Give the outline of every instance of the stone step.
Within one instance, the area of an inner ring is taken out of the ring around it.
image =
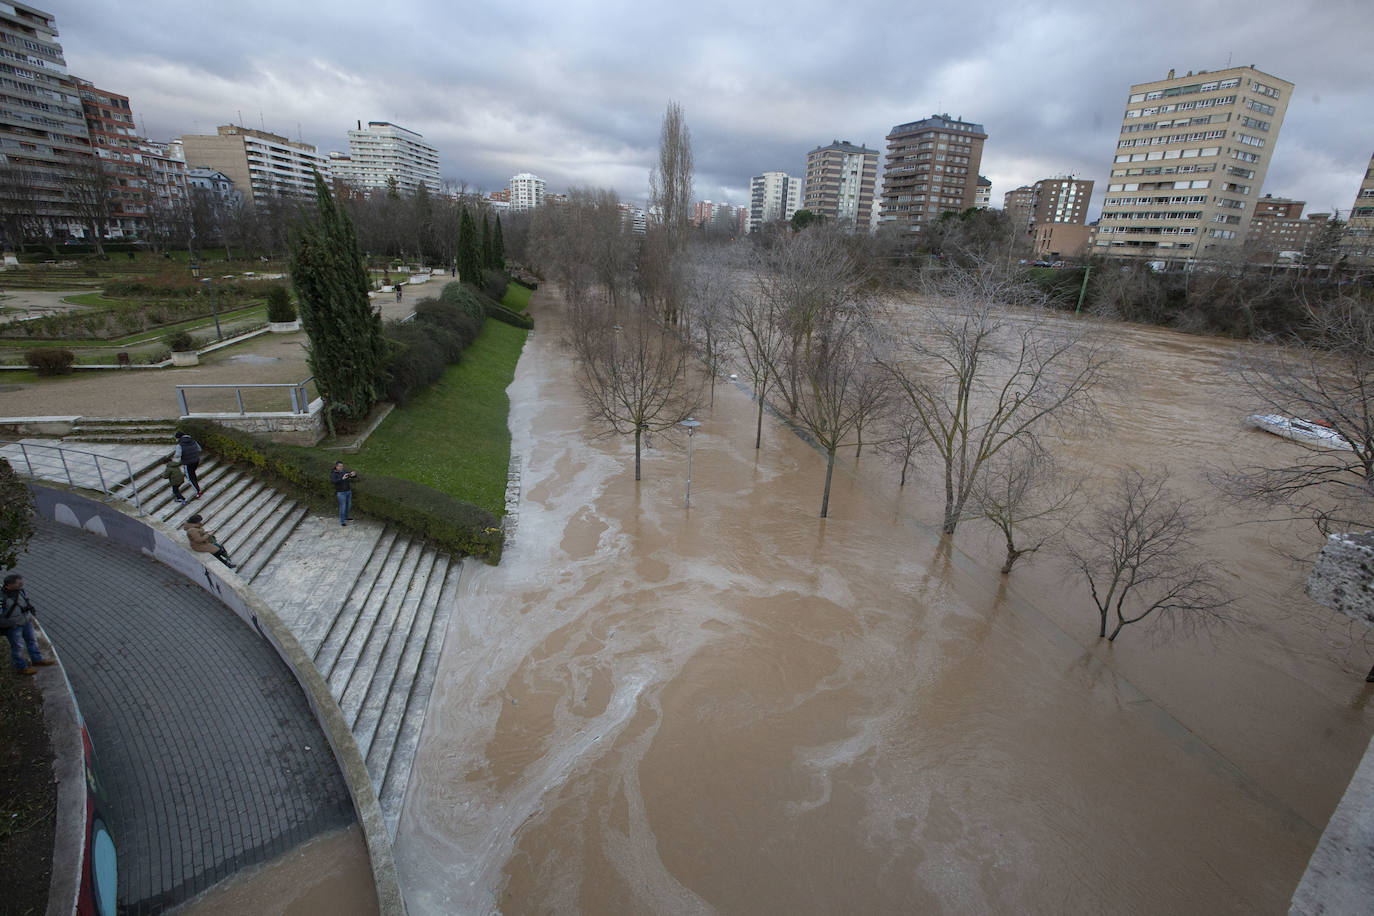
[[[294,504],[285,494],[267,487],[263,499],[255,506],[252,515],[229,536],[222,541],[232,556],[241,557],[246,561],[282,514],[289,511]]]
[[[246,581],[254,581],[264,568],[276,558],[282,546],[293,534],[308,516],[308,508],[287,499],[271,518],[276,520],[262,527],[268,528],[249,553],[244,554],[239,562],[239,574]]]
[[[435,678],[436,672],[452,613],[456,607],[457,595],[463,562],[450,562],[447,567],[431,624],[427,629],[418,669],[407,698],[399,729],[387,757],[384,771],[369,769],[374,785],[379,786],[378,795],[389,834],[394,838]],[[374,741],[374,749],[383,750],[378,742]]]
[[[422,544],[407,537],[397,539],[404,542],[404,549],[398,554],[399,562],[393,582],[383,601],[372,603],[372,607],[359,617],[335,667],[330,686],[351,729],[355,724],[368,688],[374,677],[378,677],[385,648],[412,588],[423,590],[423,582],[415,583],[416,571],[424,549]]]
[[[377,542],[372,554],[360,571],[345,601],[341,604],[325,638],[314,656],[315,663],[322,676],[329,680],[341,651],[359,616],[370,602],[379,582],[388,571],[394,576],[394,567],[389,564],[391,552],[397,539],[397,534],[393,529],[387,528]]]
[[[381,670],[394,672],[389,680],[379,677],[373,679],[353,727],[353,732],[375,781],[379,784],[401,725],[401,721],[420,662],[450,561],[436,551],[429,550],[428,563],[424,570],[424,588],[417,594],[414,590],[403,612],[403,620],[395,629],[395,636],[387,646],[380,666]]]

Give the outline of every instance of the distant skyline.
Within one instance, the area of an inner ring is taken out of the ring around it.
[[[161,141],[235,122],[315,144],[323,152],[347,149],[347,131],[359,121],[383,120],[417,131],[439,150],[442,176],[482,190],[499,190],[517,172],[535,172],[554,194],[575,186],[611,187],[623,200],[644,201],[663,110],[670,99],[681,103],[694,141],[697,198],[744,205],[751,176],[774,169],[802,176],[807,151],[839,138],[884,152],[890,127],[941,112],[983,124],[989,135],[980,171],[992,180],[992,205],[1015,186],[1066,173],[1096,181],[1089,219],[1098,217],[1130,84],[1247,63],[1297,85],[1262,193],[1307,200],[1309,212],[1349,208],[1374,149],[1374,83],[1369,76],[1367,44],[1374,31],[1374,3],[1340,0],[1305,7],[1294,3],[1161,2],[1127,7],[1091,2],[1020,4],[976,0],[938,9],[915,8],[894,25],[902,7],[878,2],[660,5],[613,0],[597,4],[518,2],[480,8],[411,0],[385,6],[340,0],[325,7],[246,0],[229,12],[158,0],[133,5],[56,0],[32,4],[55,14],[69,71],[129,98],[141,133]]]

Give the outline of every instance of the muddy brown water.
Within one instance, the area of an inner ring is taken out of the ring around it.
[[[1318,545],[1309,526],[1269,522],[1216,500],[1204,473],[1228,455],[1269,454],[1290,445],[1242,426],[1246,403],[1227,369],[1242,345],[1115,325],[1121,384],[1106,397],[1112,428],[1071,432],[1064,450],[1092,464],[1082,486],[1095,488],[1119,466],[1164,466],[1209,515],[1203,548],[1238,595],[1237,624],[1219,633],[1167,640],[1137,625],[1108,646],[1085,590],[1056,556],[1041,556],[1000,578],[1000,544],[975,523],[961,527],[952,549],[935,535],[942,509],[933,473],[897,488],[896,470],[868,450],[837,472],[829,520],[818,520],[824,459],[775,422],[766,424],[762,450],[752,449],[753,409],[746,392],[721,384],[692,445],[692,508],[684,509],[685,439],[658,438],[636,485],[629,441],[596,439],[578,400],[555,293],[542,289],[531,306],[537,322],[511,388],[513,451],[524,463],[517,533],[500,567],[467,566],[395,846],[412,913],[1282,912],[1374,729],[1364,675],[1373,654],[1359,631],[1303,597],[1304,569],[1286,558]]]

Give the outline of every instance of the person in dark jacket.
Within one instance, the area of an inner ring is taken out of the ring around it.
[[[37,668],[54,665],[54,661],[44,659],[37,642],[33,622],[35,611],[24,590],[22,576],[17,573],[5,576],[0,594],[0,624],[10,645],[11,660],[17,674],[31,676],[37,673]],[[29,656],[26,661],[24,654],[25,648]]]
[[[347,470],[342,462],[337,460],[331,473],[331,481],[334,485],[338,502],[340,523],[344,527],[351,518],[351,492],[352,482],[357,476],[356,472]]]
[[[185,503],[186,499],[181,492],[181,485],[185,482],[185,478],[179,465],[173,459],[169,459],[162,475],[169,483],[173,496],[174,501],[178,503]]]
[[[230,569],[235,569],[236,565],[231,561],[226,549],[204,528],[202,515],[198,513],[191,516],[181,527],[186,533],[191,546],[195,551],[210,553]]]
[[[202,450],[200,444],[186,433],[177,430],[175,434],[177,445],[170,459],[184,467],[186,476],[196,491],[195,495],[192,499],[199,498],[202,494],[202,489],[199,484],[196,471],[200,462]]]

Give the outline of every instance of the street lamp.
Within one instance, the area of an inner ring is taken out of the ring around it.
[[[209,277],[206,280],[210,287],[212,315],[215,324],[217,340],[222,340],[223,338],[217,311],[217,299],[213,285]],[[200,270],[199,265],[193,261],[189,264],[193,279],[200,280]]]
[[[693,437],[696,429],[702,424],[690,416],[679,424],[679,425],[687,429],[689,438],[686,489],[685,508],[690,508],[691,466],[692,444]]]

